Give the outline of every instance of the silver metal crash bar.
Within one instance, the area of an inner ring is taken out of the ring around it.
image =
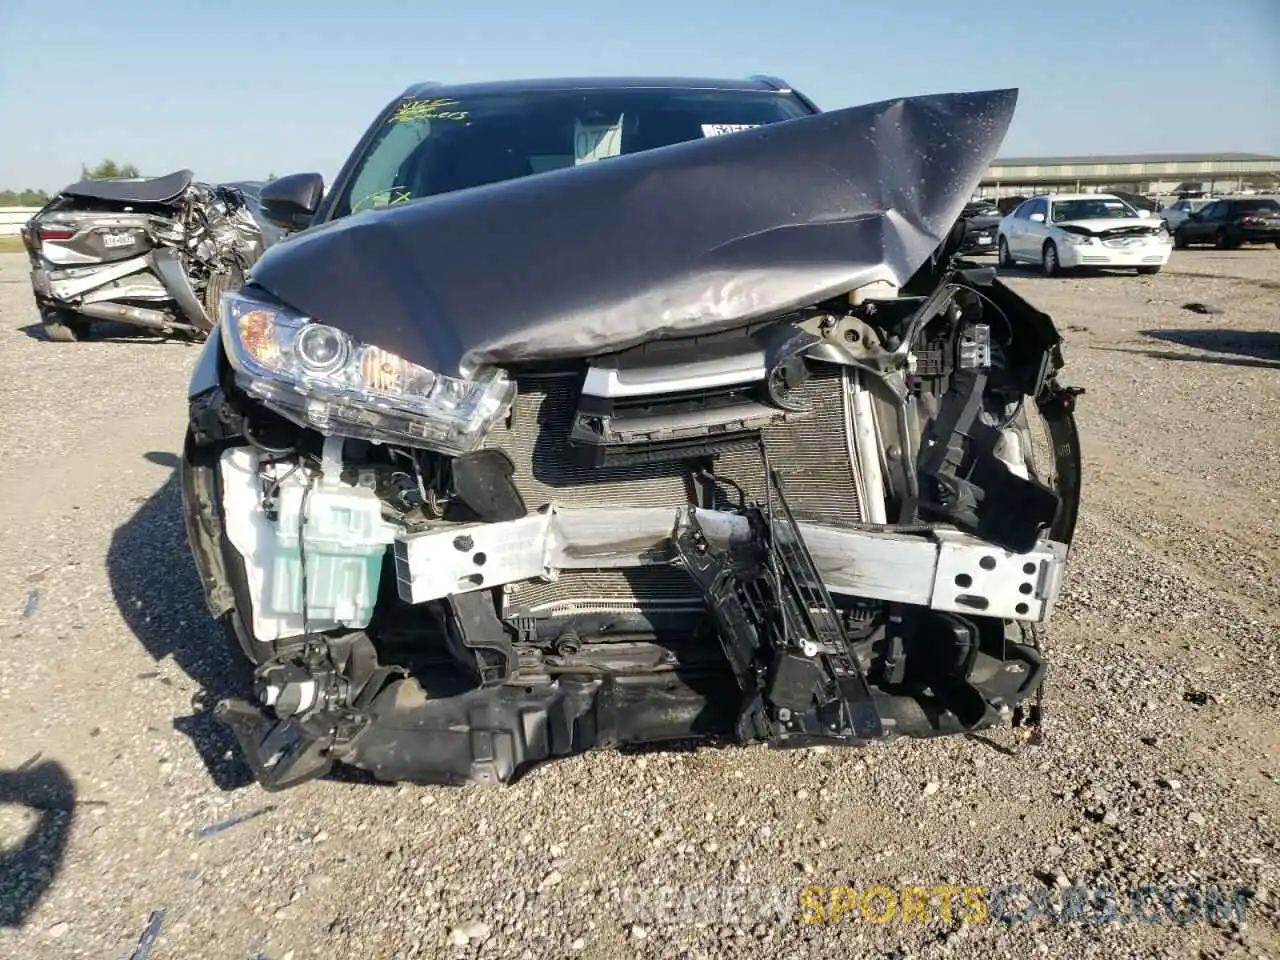
[[[1014,554],[955,530],[936,530],[929,536],[854,530],[804,522],[798,524],[829,592],[927,607],[939,610],[1037,622],[1048,620],[1060,589],[1068,551],[1067,545],[1043,539],[1030,553]],[[671,563],[677,556],[671,539],[678,511],[664,508],[553,508],[515,521],[458,525],[397,536],[394,546],[399,596],[414,604],[533,578],[555,579],[562,570],[620,568]],[[738,513],[699,509],[696,516],[709,540],[719,540],[722,546],[751,537],[748,521]]]

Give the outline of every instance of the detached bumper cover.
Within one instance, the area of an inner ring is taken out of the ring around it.
[[[1030,553],[1015,554],[958,531],[940,529],[927,536],[847,529],[802,522],[798,525],[829,592],[926,607],[934,610],[1038,622],[1049,619],[1061,585],[1069,550],[1066,545],[1043,539]],[[621,568],[671,562],[676,554],[672,533],[678,513],[667,509],[554,509],[511,522],[452,526],[443,531],[398,535],[394,547],[399,596],[409,604],[537,577],[554,577],[559,570]],[[707,536],[722,547],[746,542],[752,534],[745,518],[739,514],[699,509],[694,513]]]

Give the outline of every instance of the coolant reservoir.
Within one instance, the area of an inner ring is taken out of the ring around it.
[[[326,471],[308,490],[302,485],[284,486],[280,491],[275,550],[267,599],[273,615],[304,615],[309,627],[337,625],[359,629],[367,625],[373,614],[386,547],[395,540],[396,528],[382,519],[380,502],[371,488],[340,483],[335,472]]]
[[[250,447],[236,447],[224,452],[221,465],[224,516],[227,536],[243,559],[251,609],[241,614],[251,618],[254,637],[264,643],[338,627],[361,629],[371,620],[387,546],[395,540],[396,528],[381,519],[381,504],[370,487],[341,483],[341,449],[326,446],[323,473],[319,477],[304,468],[274,467],[274,510],[269,513],[263,501],[263,485],[257,453]]]
[[[380,503],[372,491],[358,487],[330,487],[320,483],[307,496],[297,486],[281,491],[277,532],[277,549],[271,576],[270,605],[274,614],[304,614],[311,625],[335,624],[357,629],[367,625],[373,613],[386,546],[394,540],[395,529],[382,520]]]

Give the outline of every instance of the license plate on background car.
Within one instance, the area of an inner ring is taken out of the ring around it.
[[[104,245],[109,248],[116,248],[130,246],[135,243],[135,237],[130,234],[104,234],[103,239]]]
[[[989,244],[993,241],[989,235],[980,235],[977,239],[978,244]]]

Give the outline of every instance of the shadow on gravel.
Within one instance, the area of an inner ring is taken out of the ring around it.
[[[192,699],[192,715],[175,718],[174,727],[190,738],[218,788],[232,791],[253,781],[249,770],[239,758],[239,751],[231,732],[212,717],[211,709],[221,698],[245,695],[245,675],[208,610],[187,543],[182,513],[181,483],[175,456],[169,453],[148,453],[145,459],[174,469],[163,487],[145,502],[113,535],[107,554],[108,575],[114,597],[126,623],[156,662],[169,657],[202,689]]]
[[[1149,355],[1162,359],[1218,363],[1276,368],[1280,368],[1280,332],[1218,329],[1190,330],[1186,329],[1140,330],[1146,337],[1212,353],[1235,355],[1231,357],[1196,356],[1172,353],[1150,353]]]
[[[1135,274],[1132,268],[1117,267],[1109,269],[1105,268],[1074,268],[1051,277],[1046,277],[1039,266],[1027,264],[1018,264],[1014,266],[1001,266],[997,268],[997,275],[1004,277],[1023,278],[1045,280],[1124,278],[1135,279]]]
[[[150,452],[143,456],[147,461],[173,470],[163,487],[145,502],[113,535],[107,554],[108,575],[115,601],[126,623],[155,661],[171,658],[201,689],[192,699],[192,714],[174,719],[174,727],[191,740],[217,788],[229,792],[252,784],[253,777],[230,730],[213,718],[212,709],[221,698],[248,696],[249,666],[239,656],[208,611],[187,542],[184,523],[178,457],[170,452]],[[363,771],[339,765],[322,779],[355,784],[378,785],[379,781]]]
[[[74,784],[61,764],[50,760],[34,765],[29,761],[15,770],[0,770],[0,805],[21,805],[37,813],[36,822],[21,842],[0,850],[0,927],[19,927],[28,918],[56,877],[65,855],[65,850],[75,815],[76,800]]]
[[[174,337],[163,337],[153,331],[128,324],[121,324],[103,320],[94,321],[86,338],[81,343],[107,342],[112,343],[136,343],[143,342],[164,343],[169,342],[198,348],[199,344],[186,342]],[[41,323],[32,323],[17,329],[32,339],[43,341],[48,341]],[[66,346],[75,347],[75,342]]]

